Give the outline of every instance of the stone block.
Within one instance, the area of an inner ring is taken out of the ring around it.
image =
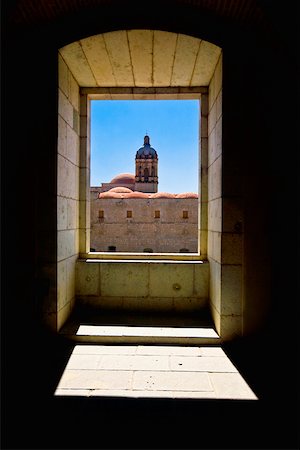
[[[166,371],[162,372],[146,371],[136,371],[133,375],[133,390],[139,390],[176,391],[192,391],[190,392],[199,391],[213,391],[213,389],[207,373],[197,373],[197,377],[194,372],[170,372]]]
[[[79,253],[83,253],[84,254],[89,252],[90,250],[90,230],[89,228],[85,229],[86,228],[80,228],[79,231]]]
[[[86,117],[88,116],[88,112],[89,108],[88,109],[89,102],[89,98],[88,100],[87,94],[84,94],[80,92],[79,95],[79,100],[80,116],[84,116]]]
[[[85,228],[89,222],[90,215],[89,213],[90,209],[88,208],[89,204],[89,202],[83,201],[79,201],[79,228]]]
[[[200,356],[219,357],[226,357],[226,354],[222,348],[220,347],[212,346],[214,347],[206,347],[203,346],[199,347],[199,355],[194,355],[196,356]]]
[[[152,356],[148,355],[103,355],[98,365],[98,369],[109,370],[116,370],[121,371],[125,370],[144,371],[169,371],[169,357],[166,355],[156,355]]]
[[[222,164],[221,157],[220,155],[208,169],[208,200],[212,200],[221,197],[222,193]]]
[[[208,86],[211,80],[221,49],[217,46],[206,41],[202,40],[200,44],[199,51],[197,57],[192,80],[191,85],[198,86]]]
[[[75,286],[76,278],[75,280],[76,274],[76,262],[78,257],[79,256],[75,255],[66,260],[67,270],[67,297],[69,301],[74,298],[76,293],[75,290]]]
[[[222,269],[221,284],[222,288],[221,299],[221,314],[226,315],[242,315],[242,265],[230,265],[222,264]]]
[[[76,266],[76,295],[99,295],[99,291],[100,279],[99,281],[100,274],[99,267],[99,263],[88,263],[84,261],[77,261]]]
[[[69,97],[70,87],[70,73],[68,68],[65,62],[59,53],[58,60],[58,75],[59,75],[58,79],[58,83],[59,87],[66,97]]]
[[[76,254],[76,253],[75,230],[61,230],[63,231],[58,231],[57,236],[57,260],[60,261]]]
[[[200,356],[202,351],[200,347],[177,346],[164,346],[160,345],[154,346],[149,345],[149,346],[138,345],[136,348],[136,354],[145,355],[164,355],[169,356],[173,355],[180,356]]]
[[[175,56],[173,66],[172,76],[171,81],[171,86],[185,86],[189,84],[192,77],[193,72],[199,48],[199,39],[189,36],[181,34],[178,34]]]
[[[89,370],[93,369],[95,370],[97,369],[101,359],[101,356],[96,354],[72,354],[66,366],[66,370],[76,369],[77,370]]]
[[[140,86],[147,87],[152,86],[152,74],[153,52],[153,30],[129,30],[127,33],[130,48],[130,52],[133,71],[134,74],[135,86]]]
[[[63,375],[58,385],[57,389],[99,389],[103,390],[110,389],[130,389],[131,385],[132,375],[132,371],[122,371],[100,370],[76,370],[66,370]]]
[[[217,157],[222,154],[222,117],[220,117],[216,123],[216,157]]]
[[[72,355],[133,355],[137,353],[138,346],[134,345],[106,345],[76,345],[73,350]]]
[[[162,31],[154,30],[153,47],[153,82],[155,86],[169,86],[171,81],[172,71],[176,46],[176,35],[172,33]]]
[[[222,89],[221,89],[216,99],[216,120],[218,121],[222,115]]]
[[[201,230],[199,235],[200,237],[200,254],[202,259],[207,259],[207,238],[208,234],[207,230]]]
[[[215,71],[211,79],[209,84],[208,101],[208,111],[211,111],[212,107],[215,102]]]
[[[57,263],[57,293],[58,309],[61,309],[67,302],[67,267],[66,260]]]
[[[67,302],[64,306],[57,311],[57,331],[59,331],[68,319],[70,317],[71,311],[71,303],[69,302]]]
[[[137,297],[139,296],[144,297],[148,295],[149,287],[149,280],[148,265],[143,263],[101,263],[100,267],[101,281],[101,295],[108,297],[112,296],[127,297]]]
[[[217,357],[215,356],[203,356],[199,357],[185,356],[170,356],[170,366],[171,370],[177,371],[192,372],[226,372],[233,373],[238,371],[226,355]]]
[[[79,171],[79,187],[81,195],[81,199],[84,200],[85,200],[89,199],[90,185],[90,170],[86,168],[80,168]],[[84,197],[84,193],[86,194]]]
[[[242,335],[242,316],[238,315],[222,315],[221,318],[220,324],[221,328],[220,333],[221,337],[225,340],[229,340],[237,337]]]
[[[211,166],[211,165],[219,155],[217,154],[216,141],[216,130],[214,127],[208,137],[208,157],[207,155],[208,161],[208,167]]]
[[[194,264],[194,295],[195,295],[200,298],[207,299],[209,294],[209,265],[208,263],[204,263],[202,264]]]
[[[229,399],[244,400],[256,400],[257,397],[249,386],[243,378],[239,373],[210,373],[209,377],[216,393],[217,398]]]
[[[78,200],[68,199],[67,200],[67,228],[70,229],[74,229],[78,228],[79,224],[79,204]]]
[[[208,136],[210,135],[213,129],[214,128],[215,128],[217,120],[216,117],[216,104],[215,102],[209,112],[208,117]]]
[[[200,167],[203,168],[207,168],[208,166],[208,138],[206,137],[201,137],[200,143],[201,141],[201,145],[200,156],[201,154]]]
[[[214,325],[215,329],[219,336],[221,335],[221,316],[219,312],[216,308],[212,302],[210,304],[210,310]]]
[[[210,295],[210,303],[215,306],[214,307],[218,313],[220,313],[221,303],[221,264],[211,259],[209,259],[210,267],[210,285],[209,289]]]
[[[206,94],[201,94],[200,103],[201,113],[201,117],[207,117],[208,115],[208,93]]]
[[[243,235],[239,234],[231,233],[222,233],[222,241],[221,245],[222,247],[221,251],[222,255],[222,264],[232,264],[237,265],[242,264],[243,260]]]
[[[74,164],[74,165],[79,166],[79,138],[75,131],[69,126],[67,124],[67,143],[66,158]]]
[[[221,244],[222,234],[219,232],[208,231],[208,256],[213,259],[217,262],[221,263]]]
[[[66,157],[67,153],[67,124],[60,114],[58,116],[58,153],[63,156]]]
[[[208,229],[211,231],[221,232],[222,230],[222,198],[218,198],[208,202]]]
[[[202,201],[201,205],[200,214],[200,222],[199,220],[200,225],[200,229],[203,230],[207,231],[208,227],[208,203],[203,201]]]
[[[134,86],[134,81],[131,61],[128,44],[126,31],[122,31],[105,33],[104,38],[106,47],[115,77],[117,86]]]
[[[200,122],[201,124],[201,138],[207,138],[208,136],[208,117],[206,116],[201,116]]]
[[[201,184],[200,185],[199,194],[202,202],[207,202],[208,200],[208,170],[206,169],[201,169],[201,173],[200,180]]]
[[[58,195],[69,198],[78,199],[79,195],[79,187],[77,181],[79,170],[75,165],[66,159],[59,155],[58,156],[58,181],[57,179],[58,187]]]
[[[64,197],[58,196],[57,199],[57,226],[58,230],[63,230],[67,229],[67,199]]]
[[[69,124],[69,126],[73,127],[73,107],[67,98],[62,92],[59,88],[58,108],[58,112],[61,117]]]
[[[215,97],[216,99],[219,93],[222,88],[222,78],[223,74],[222,63],[222,54],[221,54],[216,66],[215,75]]]
[[[79,41],[76,41],[63,47],[59,50],[63,58],[67,63],[71,73],[74,74],[76,73],[76,79],[80,86],[85,86],[94,87],[97,85],[94,77],[85,55],[81,45]]]
[[[163,263],[157,264],[150,264],[149,271],[149,292],[151,297],[191,297],[193,294],[193,265],[189,264]]]
[[[80,137],[80,149],[79,153],[80,157],[80,167],[83,168],[89,168],[89,164],[88,151],[87,146],[89,142],[87,137]]]
[[[72,105],[77,112],[79,112],[79,88],[78,84],[72,75],[71,73],[70,75],[70,92],[69,99]]]
[[[80,115],[79,122],[80,120],[80,131],[79,135],[82,137],[84,137],[88,138],[88,123],[87,116]]]

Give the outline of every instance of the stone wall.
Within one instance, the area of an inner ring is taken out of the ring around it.
[[[242,258],[243,230],[242,203],[240,187],[236,182],[236,176],[223,178],[224,165],[228,166],[227,173],[230,173],[230,167],[235,167],[235,161],[227,158],[222,145],[223,118],[222,111],[222,55],[218,62],[209,87],[208,143],[208,259],[210,263],[210,304],[217,331],[224,337],[242,334]]]
[[[208,233],[207,248],[208,258],[210,265],[210,304],[212,313],[217,331],[220,333],[221,319],[221,248],[222,222],[222,59],[220,58],[209,86],[208,107]]]
[[[196,261],[166,262],[150,260],[125,262],[113,261],[100,262],[99,260],[78,260],[77,265],[76,287],[77,301],[78,305],[100,309],[151,311],[178,311],[185,312],[202,310],[207,305],[209,284],[209,266],[207,262]]]
[[[67,66],[59,54],[59,93],[58,118],[57,195],[57,227],[58,231],[57,238],[57,328],[60,329],[72,310],[75,300],[75,264],[78,257],[79,249],[79,132],[79,87]]]
[[[91,195],[91,247],[96,251],[108,251],[108,246],[115,246],[117,252],[142,252],[146,249],[151,249],[155,253],[166,252],[176,253],[183,249],[192,252],[198,252],[198,198],[181,198],[175,199],[161,198],[157,199],[117,198],[111,199],[107,198],[101,199],[97,198],[97,190],[92,190]],[[188,218],[183,218],[183,211],[187,211]],[[101,210],[103,217],[98,217]],[[127,217],[129,210],[131,217]]]

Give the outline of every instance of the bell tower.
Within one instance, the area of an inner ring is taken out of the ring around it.
[[[156,193],[158,188],[158,158],[156,150],[150,146],[150,137],[146,134],[144,137],[144,145],[137,151],[135,161],[135,165],[136,169],[135,174],[135,190],[142,192],[149,193]]]

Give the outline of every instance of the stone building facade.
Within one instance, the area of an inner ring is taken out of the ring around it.
[[[136,175],[126,173],[120,174],[113,178],[110,183],[104,183],[99,187],[90,187],[91,211],[91,251],[103,252],[108,251],[127,252],[186,253],[198,251],[198,195],[194,193],[183,193],[175,194],[163,192],[157,192],[158,182],[158,159],[156,150],[150,146],[150,138],[146,135],[144,139],[144,146],[137,151],[135,161]]]

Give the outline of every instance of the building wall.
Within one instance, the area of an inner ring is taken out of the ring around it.
[[[96,191],[91,191],[91,247],[97,251],[107,251],[109,246],[116,246],[116,251],[125,252],[143,252],[145,248],[150,248],[155,252],[178,252],[182,249],[186,249],[190,252],[198,252],[198,198],[166,199],[140,199],[134,198],[100,199],[96,197]],[[127,211],[132,211],[132,218],[127,218]],[[155,219],[155,211],[160,211],[160,217]],[[188,211],[188,218],[183,218],[183,211]],[[104,218],[99,218],[99,210],[103,211]]]
[[[59,54],[59,89],[58,122],[57,198],[57,227],[58,231],[57,238],[57,327],[59,330],[68,317],[75,303],[75,264],[78,257],[79,249],[79,166],[80,162],[79,153],[79,87],[61,56]]]

